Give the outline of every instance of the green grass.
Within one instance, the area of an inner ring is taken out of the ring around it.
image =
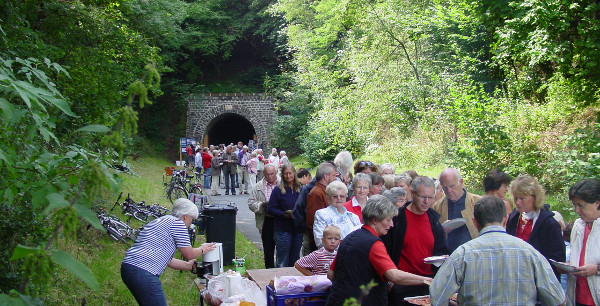
[[[120,266],[128,247],[125,243],[116,242],[103,232],[93,228],[89,229],[82,225],[75,240],[68,241],[63,238],[58,241],[60,248],[67,251],[90,268],[96,277],[100,285],[100,291],[96,292],[90,289],[76,277],[63,269],[58,269],[51,282],[48,293],[44,299],[48,305],[81,305],[84,301],[89,305],[132,305],[136,304],[133,297],[120,278]],[[157,158],[142,158],[130,163],[137,175],[121,174],[124,197],[129,193],[134,200],[139,201],[144,200],[148,203],[158,203],[171,209],[171,203],[163,197],[163,189],[162,178],[165,166],[172,166],[168,161]],[[198,303],[198,291],[193,281],[197,276],[187,271],[176,271],[167,267],[160,277],[169,305],[190,305]],[[241,257],[246,256],[246,269],[255,269],[264,268],[263,255],[259,249],[238,232],[236,236],[236,256]],[[105,199],[101,205],[110,210],[119,193],[108,192],[104,195]],[[199,246],[204,240],[204,236],[198,235],[195,246]],[[142,224],[136,220],[132,220],[132,227],[138,227]],[[121,212],[115,209],[114,213],[120,217],[124,217]],[[228,263],[224,269],[232,269],[232,264]]]

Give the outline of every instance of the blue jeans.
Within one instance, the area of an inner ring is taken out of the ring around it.
[[[205,189],[209,189],[210,188],[211,180],[211,168],[206,168],[205,170],[204,168],[203,181],[203,186]]]
[[[225,183],[225,187],[226,193],[229,193],[230,187],[233,194],[234,192],[235,194],[235,173],[230,170],[231,169],[227,169],[223,171],[223,172]]]
[[[302,245],[303,238],[303,234],[299,232],[298,233],[292,232],[274,231],[274,237],[276,249],[276,267],[292,267],[299,258]]]
[[[147,271],[138,267],[126,263],[122,263],[121,268],[121,278],[136,300],[139,305],[167,305],[166,298],[158,275],[154,275]]]

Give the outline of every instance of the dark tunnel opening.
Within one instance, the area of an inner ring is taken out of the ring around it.
[[[208,144],[218,145],[219,144],[225,144],[227,145],[231,143],[237,144],[238,141],[242,141],[244,144],[248,144],[249,140],[256,140],[256,133],[253,124],[242,116],[237,114],[227,113],[214,118],[207,127],[206,132]]]

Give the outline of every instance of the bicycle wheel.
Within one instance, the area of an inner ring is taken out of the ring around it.
[[[190,193],[198,194],[202,195],[203,194],[202,189],[195,185],[193,185],[190,190]]]
[[[178,186],[173,186],[173,188],[169,191],[168,196],[168,197],[172,204],[173,202],[179,198],[186,198],[187,200],[188,195],[186,190],[182,187]]]
[[[138,220],[143,222],[147,222],[148,220],[148,215],[143,212],[144,211],[137,210],[133,212],[133,217]]]
[[[110,225],[107,229],[107,232],[110,237],[117,241],[121,241],[122,242],[127,243],[127,242],[124,237],[115,227],[111,226]]]
[[[119,234],[121,237],[125,237],[129,238],[130,233],[135,230],[125,223],[119,220],[112,220],[111,223],[111,227],[115,229]]]

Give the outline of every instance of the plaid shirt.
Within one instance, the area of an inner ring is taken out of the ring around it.
[[[458,247],[439,269],[430,288],[432,305],[448,305],[449,298],[458,291],[458,305],[535,305],[536,298],[547,305],[558,305],[565,302],[565,295],[548,262],[540,253],[527,243],[518,238],[508,235],[503,227],[494,225],[484,228],[478,237]]]
[[[266,200],[267,201],[269,201],[272,192],[275,187],[276,187],[277,183],[276,181],[275,184],[271,184],[265,181],[264,188],[264,192]]]

